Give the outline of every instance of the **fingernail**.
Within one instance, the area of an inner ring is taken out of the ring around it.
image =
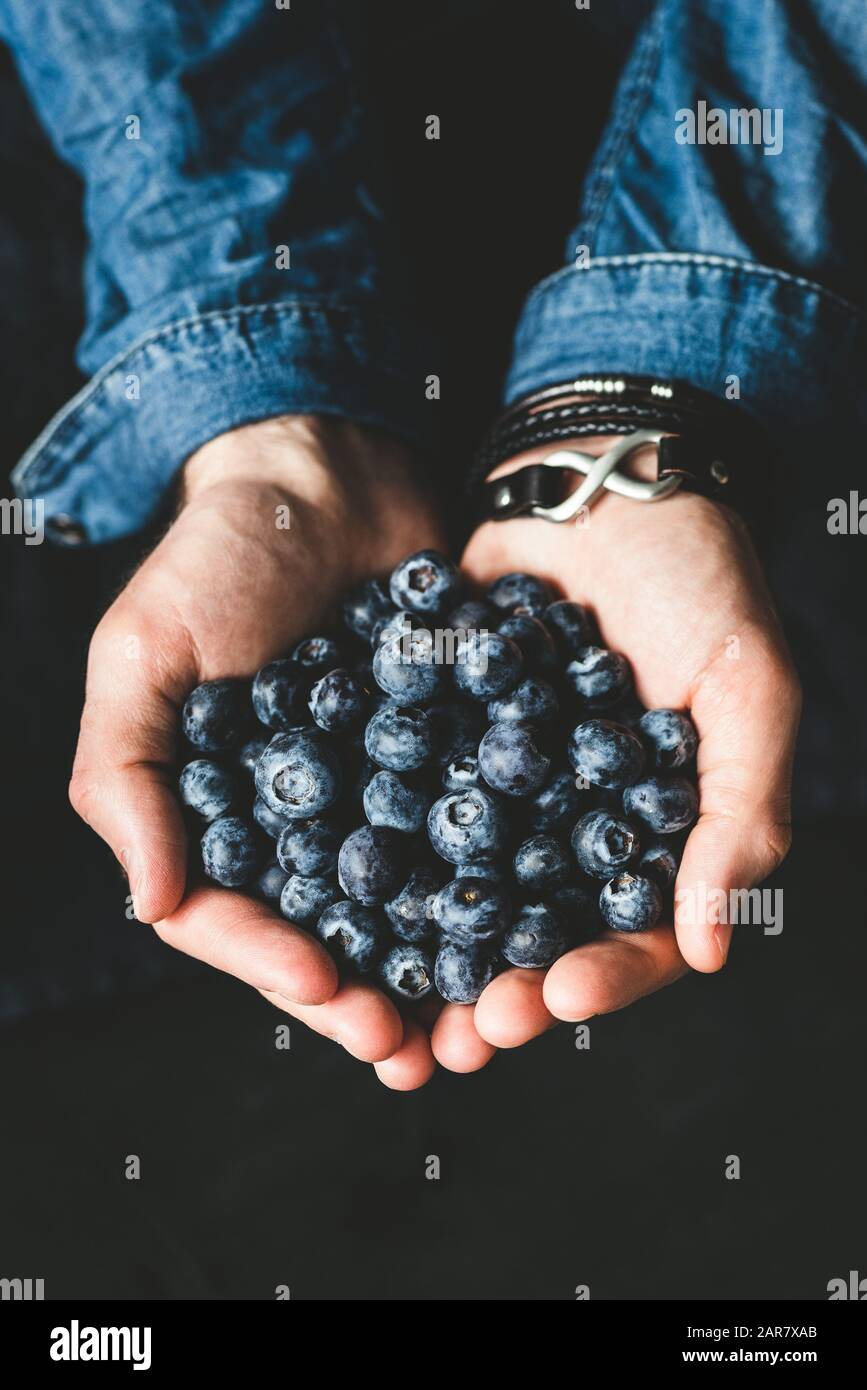
[[[731,941],[731,927],[719,925],[714,934],[714,938],[720,954],[722,964],[726,963]]]

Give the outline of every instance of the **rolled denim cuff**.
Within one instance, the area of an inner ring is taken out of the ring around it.
[[[156,514],[185,458],[208,440],[244,424],[290,413],[334,415],[382,428],[422,447],[430,433],[430,407],[425,396],[423,367],[406,345],[412,339],[375,305],[362,300],[300,298],[279,302],[229,307],[177,321],[147,333],[111,361],[55,416],[16,467],[11,477],[18,496],[44,502],[45,532],[52,539],[74,543],[110,541],[138,530]]]
[[[733,399],[797,454],[828,433],[830,425],[845,434],[867,425],[867,316],[855,306],[815,283],[761,266],[731,258],[689,253],[653,253],[594,258],[588,268],[565,268],[538,285],[527,298],[516,331],[512,363],[505,387],[505,404],[511,404],[530,392],[580,376],[613,373],[662,376],[680,380],[724,399]]]

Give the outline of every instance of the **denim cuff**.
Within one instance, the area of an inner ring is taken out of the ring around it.
[[[855,306],[811,281],[738,259],[691,253],[654,253],[593,258],[588,268],[565,268],[538,285],[527,298],[516,332],[512,362],[505,388],[505,403],[509,405],[528,393],[578,376],[614,373],[663,376],[683,381],[724,399],[735,399],[783,445],[798,453],[826,436],[830,425],[845,434],[867,425],[867,316]]]
[[[429,438],[432,421],[424,390],[425,370],[406,345],[413,340],[373,303],[313,297],[227,308],[176,321],[146,334],[111,361],[54,417],[13,471],[12,480],[18,496],[43,500],[46,535],[68,543],[111,541],[139,529],[155,516],[183,460],[208,440],[241,425],[288,413],[332,414],[386,430],[422,447]]]

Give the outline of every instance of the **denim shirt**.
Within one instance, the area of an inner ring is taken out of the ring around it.
[[[263,0],[85,0],[0,0],[0,29],[55,148],[82,175],[90,250],[86,267],[87,323],[77,357],[90,382],[44,428],[13,474],[19,495],[44,498],[47,528],[102,542],[136,530],[155,514],[185,457],[208,439],[243,423],[291,412],[331,413],[376,425],[424,446],[430,423],[422,387],[431,357],[404,284],[404,249],[392,243],[380,193],[375,143],[367,131],[356,81],[357,34],[364,26],[364,8],[328,0],[279,6]],[[622,75],[605,134],[577,202],[581,219],[566,241],[566,265],[532,291],[518,320],[505,400],[576,375],[618,372],[667,375],[739,400],[800,458],[827,439],[830,420],[837,438],[852,440],[866,423],[867,220],[867,33],[862,0],[803,0],[797,8],[777,0],[660,0],[650,9]]]

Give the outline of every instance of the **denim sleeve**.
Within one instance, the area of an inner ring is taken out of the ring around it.
[[[240,424],[288,412],[336,413],[419,441],[425,427],[423,353],[385,240],[383,211],[353,75],[355,28],[346,0],[278,5],[272,0],[0,0],[0,36],[9,44],[36,109],[59,154],[82,176],[89,251],[85,273],[86,323],[77,358],[91,381],[51,421],[12,475],[19,495],[44,500],[48,533],[102,541],[136,530],[154,514],[182,460],[205,441]]]
[[[845,437],[867,424],[867,254],[867,29],[863,0],[725,0],[659,0],[641,32],[621,80],[612,116],[584,188],[580,223],[568,241],[567,266],[531,291],[520,318],[505,393],[509,402],[546,385],[599,373],[663,374],[740,402],[786,446],[806,448],[826,438],[829,420]]]

